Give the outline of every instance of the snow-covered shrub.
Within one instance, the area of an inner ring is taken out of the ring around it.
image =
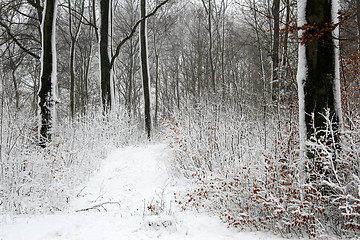
[[[210,106],[207,110],[202,109],[195,118],[196,111],[180,115],[175,114],[173,119],[164,123],[164,134],[168,139],[176,154],[176,160],[186,175],[194,181],[194,188],[185,195],[176,197],[176,202],[185,209],[189,208],[206,209],[219,214],[223,220],[231,226],[248,229],[272,231],[287,237],[292,236],[322,238],[329,238],[335,236],[357,237],[359,232],[359,165],[360,139],[359,132],[360,126],[358,121],[353,122],[353,127],[347,129],[342,142],[341,152],[333,152],[331,147],[320,141],[313,142],[313,149],[319,152],[317,160],[330,170],[331,175],[324,175],[323,171],[311,173],[300,164],[297,123],[297,119],[281,117],[269,118],[265,125],[261,118],[250,119],[228,110],[217,114]],[[332,195],[323,191],[323,184],[332,187]],[[309,180],[315,173],[317,181]],[[332,129],[328,128],[326,134],[333,134]],[[191,116],[184,119],[184,115]],[[306,164],[311,167],[311,162]]]
[[[214,104],[209,106],[201,105],[194,109],[190,109],[185,113],[175,114],[171,121],[163,121],[163,134],[170,142],[170,146],[175,149],[177,161],[182,168],[190,173],[206,171],[215,172],[222,175],[236,174],[241,167],[245,160],[257,164],[262,160],[258,158],[265,143],[268,139],[264,135],[264,127],[260,120],[261,116],[246,119],[241,115],[234,112],[232,114],[222,111],[222,107]]]
[[[7,115],[3,120],[3,128],[1,144],[0,181],[0,212],[12,212],[17,214],[28,213],[44,213],[57,211],[63,209],[67,202],[76,194],[76,187],[90,176],[98,166],[101,160],[106,157],[107,153],[110,149],[137,141],[138,136],[135,125],[131,124],[125,115],[115,114],[105,117],[100,113],[94,113],[70,122],[59,122],[53,136],[53,141],[44,149],[37,145],[37,118],[28,118],[33,113],[17,113],[16,116]]]
[[[341,148],[341,153],[337,157],[335,162],[336,172],[336,181],[330,184],[336,189],[336,193],[334,201],[338,206],[341,212],[344,223],[346,233],[350,235],[355,235],[359,238],[360,226],[360,118],[359,116],[354,119],[350,119],[345,127]]]

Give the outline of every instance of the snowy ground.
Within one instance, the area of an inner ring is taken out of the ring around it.
[[[31,216],[27,215],[19,216],[0,216],[0,240],[57,240],[61,239],[72,240],[112,240],[153,239],[180,240],[184,239],[199,240],[208,240],[243,239],[247,240],[260,239],[283,239],[267,233],[257,232],[240,232],[235,229],[228,228],[217,217],[191,211],[182,211],[174,202],[174,193],[185,190],[190,184],[171,165],[171,151],[164,145],[159,144],[136,147],[128,147],[114,151],[103,163],[101,168],[88,183],[78,190],[78,196],[72,200],[67,210],[51,215]],[[160,208],[164,209],[159,215],[153,214]]]

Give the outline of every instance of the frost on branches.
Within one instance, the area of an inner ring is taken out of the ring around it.
[[[322,153],[320,159],[330,172],[334,173],[330,179],[320,173],[316,176],[322,179],[322,184],[329,186],[336,190],[332,195],[326,194],[315,184],[304,180],[304,169],[299,168],[301,160],[298,147],[299,141],[297,119],[290,120],[283,118],[278,123],[276,119],[270,120],[277,129],[268,128],[268,148],[263,148],[264,143],[262,119],[261,115],[251,118],[240,116],[238,111],[233,111],[226,109],[219,111],[213,111],[222,107],[209,105],[205,107],[185,110],[175,114],[172,120],[164,122],[164,133],[175,152],[177,164],[183,171],[184,175],[193,180],[194,186],[185,194],[176,196],[176,202],[184,209],[195,209],[199,211],[208,211],[218,214],[220,218],[230,226],[248,230],[267,230],[280,234],[285,237],[325,238],[338,237],[359,237],[360,223],[359,173],[360,169],[360,119],[355,120],[352,126],[347,126],[341,147],[342,151],[337,156],[330,146],[320,140],[312,143],[312,147]],[[331,120],[326,116],[328,136],[332,135]]]

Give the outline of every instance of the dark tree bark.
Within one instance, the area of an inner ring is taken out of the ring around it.
[[[318,132],[326,129],[326,120],[324,117],[328,109],[330,113],[330,118],[333,122],[333,130],[337,131],[339,128],[339,117],[336,111],[334,86],[335,84],[335,48],[332,33],[333,32],[325,27],[332,25],[332,1],[324,0],[313,0],[311,1],[307,1],[306,10],[306,17],[307,23],[311,25],[306,31],[305,36],[310,38],[305,42],[306,48],[306,57],[308,72],[304,88],[305,96],[305,119],[307,131],[307,139],[310,139],[314,132],[314,131]],[[338,136],[335,136],[335,141],[338,142]],[[320,133],[317,137],[319,137],[324,134]]]
[[[140,5],[141,19],[143,19],[140,24],[140,44],[141,66],[142,78],[143,84],[144,102],[145,126],[148,139],[150,140],[151,136],[151,125],[150,102],[149,76],[148,67],[147,44],[146,19],[144,19],[146,15],[146,0],[141,0]]]
[[[154,125],[156,129],[158,126],[158,115],[159,97],[159,56],[156,51],[156,46],[154,47],[155,57],[155,102],[154,119]],[[155,37],[155,34],[154,35]]]
[[[279,67],[279,45],[280,41],[279,26],[280,18],[279,20],[280,6],[280,0],[274,0],[273,5],[272,12],[274,20],[274,25],[273,29],[274,33],[272,59],[273,68],[272,71],[272,97],[273,101],[277,101],[278,99],[279,85],[279,73],[278,75]]]
[[[110,0],[100,0],[100,16],[101,20],[100,31],[100,68],[101,88],[101,92],[103,108],[104,113],[108,112],[111,108],[111,69],[109,51],[109,33],[110,35],[109,28],[110,24],[109,22]]]
[[[41,62],[42,62],[41,85],[38,95],[39,97],[39,103],[41,120],[40,135],[40,144],[42,147],[46,147],[46,144],[51,141],[52,131],[53,126],[54,122],[55,106],[56,65],[55,31],[56,15],[57,0],[46,0],[44,11],[43,19],[42,40],[42,57]]]

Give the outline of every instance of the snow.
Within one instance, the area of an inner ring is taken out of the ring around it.
[[[69,204],[67,209],[52,215],[0,215],[0,240],[7,240],[78,240],[85,239],[89,240],[150,239],[164,239],[168,240],[187,239],[199,240],[204,239],[210,240],[241,239],[251,240],[256,239],[283,239],[269,233],[261,232],[241,232],[222,223],[219,218],[206,212],[196,212],[189,210],[184,211],[174,202],[174,193],[191,188],[191,184],[173,164],[173,156],[171,151],[166,145],[160,144],[134,146],[117,149],[105,160],[97,173],[83,186],[78,189],[78,194]],[[163,210],[158,214],[154,214],[147,208],[151,205],[155,208],[162,206]],[[89,210],[83,210],[95,206],[100,206]]]
[[[297,80],[298,88],[299,110],[299,124],[300,146],[300,151],[302,162],[301,168],[305,170],[306,146],[306,138],[307,132],[305,120],[305,99],[304,86],[307,75],[306,51],[306,48],[304,44],[299,43],[298,54],[298,59]],[[298,27],[302,26],[306,24],[306,4],[307,0],[299,0],[297,5],[298,7]],[[299,30],[299,38],[304,34],[304,30]]]
[[[335,102],[335,110],[340,122],[340,131],[343,132],[342,116],[341,103],[341,96],[340,75],[340,59],[339,38],[340,35],[339,32],[339,26],[338,26],[334,29],[333,34],[334,38],[333,39],[335,47],[334,49],[335,59],[335,72],[334,87],[333,92],[334,90]],[[338,0],[333,0],[332,3],[332,20],[334,24],[338,24],[339,22],[338,17],[338,13],[339,9],[340,9]]]

